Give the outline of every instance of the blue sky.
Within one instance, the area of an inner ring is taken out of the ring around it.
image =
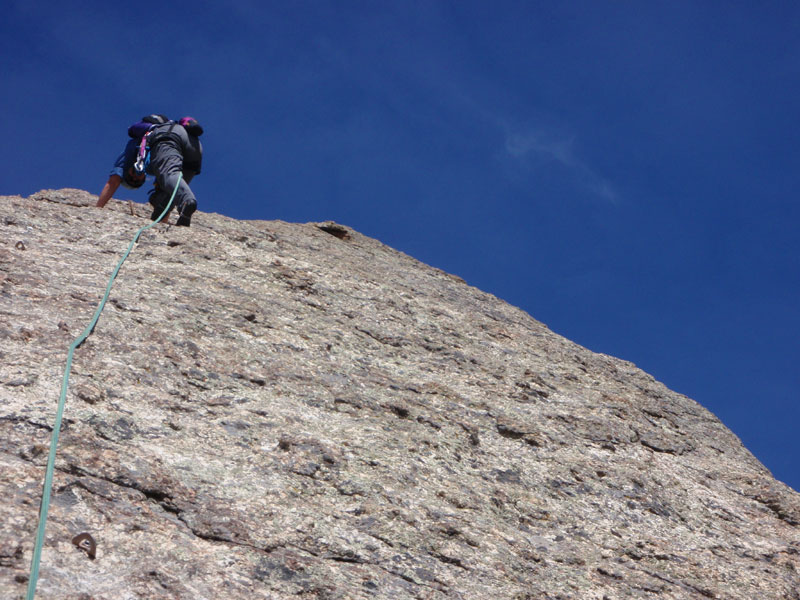
[[[0,22],[0,123],[5,141],[0,147],[0,193],[28,195],[44,188],[76,187],[98,193],[133,121],[150,112],[195,116],[206,128],[204,171],[192,184],[202,210],[239,218],[342,222],[523,308],[557,332],[593,350],[631,360],[673,389],[696,399],[722,419],[778,478],[800,490],[799,379],[800,284],[799,187],[800,4],[793,2],[690,2],[378,1],[261,1],[133,3],[126,9],[110,2],[10,1]],[[120,192],[117,197],[145,201],[145,190]]]

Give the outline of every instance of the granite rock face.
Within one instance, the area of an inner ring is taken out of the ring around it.
[[[37,598],[89,600],[175,599],[629,599],[637,598],[800,599],[800,495],[777,481],[710,412],[626,362],[589,351],[555,334],[522,311],[337,223],[245,222],[198,212],[190,229],[159,225],[145,234],[123,267],[95,333],[76,351],[60,444]],[[0,198],[0,598],[23,598],[34,540],[45,461],[68,347],[89,321],[119,258],[137,229],[147,223],[148,208],[114,201],[109,211],[93,208],[96,197],[78,190],[46,190],[29,197]],[[87,532],[98,542],[95,559],[70,541]]]

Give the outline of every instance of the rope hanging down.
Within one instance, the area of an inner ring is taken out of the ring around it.
[[[69,349],[61,389],[50,446],[44,481],[39,520],[28,585],[26,600],[33,600],[37,584],[46,524],[49,508],[56,452],[64,409],[74,351],[92,334],[110,294],[111,288],[123,264],[143,232],[151,228],[161,221],[171,208],[176,193],[182,178],[182,173],[180,173],[171,197],[166,207],[156,221],[139,229],[110,277],[104,296],[95,312],[91,322],[77,339],[73,341]]]

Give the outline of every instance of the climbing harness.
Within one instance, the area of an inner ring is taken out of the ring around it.
[[[61,392],[51,439],[41,502],[39,521],[29,577],[26,600],[33,600],[35,593],[38,577],[46,524],[49,508],[57,445],[60,431],[74,352],[88,337],[93,332],[110,294],[111,288],[123,264],[143,232],[151,228],[161,221],[171,208],[182,177],[180,173],[171,197],[161,215],[152,223],[139,229],[110,277],[104,296],[98,306],[90,323],[77,339],[73,341],[68,351],[67,362],[62,381]],[[78,536],[78,542],[88,542],[83,536]],[[91,548],[93,554],[96,546]]]

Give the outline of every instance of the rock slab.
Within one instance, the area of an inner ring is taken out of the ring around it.
[[[82,600],[183,599],[619,599],[637,598],[800,599],[800,495],[776,480],[713,415],[691,399],[671,391],[629,362],[594,353],[557,335],[523,311],[340,224],[236,221],[220,215],[197,213],[190,229],[159,225],[145,233],[121,271],[99,325],[76,353],[61,438],[37,598]],[[0,200],[0,598],[24,598],[45,464],[67,349],[88,323],[121,254],[148,214],[146,207],[113,202],[107,210],[94,209],[95,196],[69,188]],[[85,532],[96,542],[96,558],[71,540]]]

